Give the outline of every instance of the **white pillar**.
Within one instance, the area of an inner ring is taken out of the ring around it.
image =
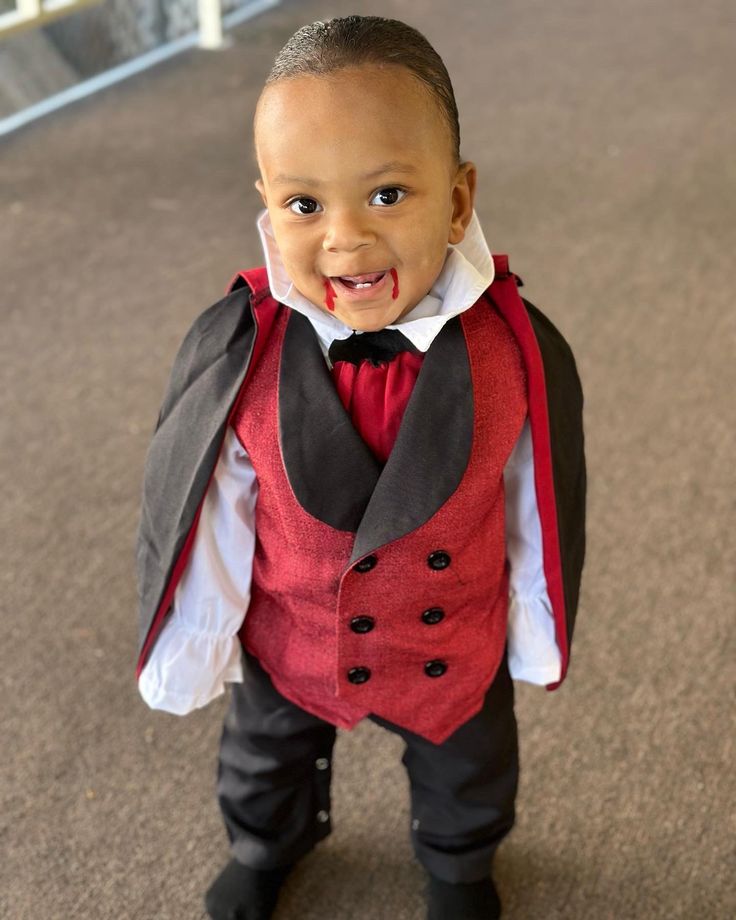
[[[200,37],[199,43],[201,48],[212,49],[222,48],[223,44],[223,37],[221,7],[220,0],[198,0],[199,29]]]
[[[16,9],[23,17],[34,18],[38,17],[41,12],[41,4],[40,0],[16,0]]]

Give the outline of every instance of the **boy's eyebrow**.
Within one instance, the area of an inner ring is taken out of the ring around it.
[[[390,161],[383,164],[375,170],[363,176],[364,179],[368,180],[376,178],[385,173],[393,173],[397,172],[406,173],[412,173],[416,172],[416,168],[411,164],[398,161]]]
[[[374,179],[386,173],[412,173],[416,172],[416,168],[411,164],[398,161],[390,161],[383,164],[376,169],[362,176],[361,179],[366,181]],[[316,187],[322,184],[321,180],[298,176],[291,176],[283,174],[277,174],[272,181],[273,185],[286,184],[293,184]]]

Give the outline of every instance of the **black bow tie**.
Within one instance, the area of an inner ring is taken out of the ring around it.
[[[341,360],[358,365],[364,360],[369,360],[373,366],[392,361],[400,352],[407,351],[418,353],[418,349],[400,331],[393,329],[386,329],[376,332],[353,333],[346,339],[333,341],[328,350],[328,357],[333,365]]]

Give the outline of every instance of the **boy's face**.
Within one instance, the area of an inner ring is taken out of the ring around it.
[[[403,66],[363,66],[326,75],[288,78],[267,86],[259,102],[255,125],[256,148],[261,175],[257,186],[267,206],[284,265],[297,290],[314,303],[330,310],[349,327],[365,331],[378,330],[397,321],[428,293],[443,267],[448,243],[459,243],[472,216],[475,170],[470,162],[457,166],[451,152],[450,132],[435,101],[424,86]]]

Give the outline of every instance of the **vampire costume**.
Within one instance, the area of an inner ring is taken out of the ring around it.
[[[548,318],[521,297],[505,256],[494,256],[495,279],[473,305],[445,323],[424,357],[388,457],[377,459],[351,422],[308,321],[273,298],[264,268],[237,275],[228,295],[198,318],[179,351],[148,456],[138,545],[141,693],[156,706],[156,669],[148,667],[193,550],[203,505],[215,493],[236,504],[241,499],[218,474],[229,451],[248,457],[258,482],[257,529],[249,524],[252,579],[248,603],[229,638],[238,641],[237,662],[231,650],[217,660],[215,682],[200,698],[181,687],[186,703],[176,710],[177,686],[169,681],[165,709],[184,712],[213,698],[226,680],[236,682],[221,749],[220,799],[235,855],[243,864],[265,869],[293,862],[329,832],[329,766],[335,725],[349,728],[367,716],[407,741],[405,760],[412,782],[412,827],[417,855],[433,875],[451,882],[482,879],[493,850],[512,824],[517,772],[511,665],[524,651],[511,649],[508,518],[514,516],[507,476],[510,459],[525,445],[533,472],[534,520],[520,525],[535,527],[551,630],[559,660],[547,689],[559,687],[567,671],[584,555],[585,476],[581,387],[570,348]],[[448,787],[494,789],[495,800],[470,810],[457,798],[439,828],[431,826],[438,800],[447,793],[432,788],[427,778],[443,757]],[[254,790],[253,773],[281,775],[290,757],[294,776],[306,760],[316,765],[314,779],[289,788],[289,831],[274,832],[274,821],[284,806],[276,787]],[[268,749],[253,749],[254,711],[283,713],[291,728]],[[471,775],[461,775],[471,753],[477,758]],[[310,738],[304,751],[294,748],[295,737]]]

